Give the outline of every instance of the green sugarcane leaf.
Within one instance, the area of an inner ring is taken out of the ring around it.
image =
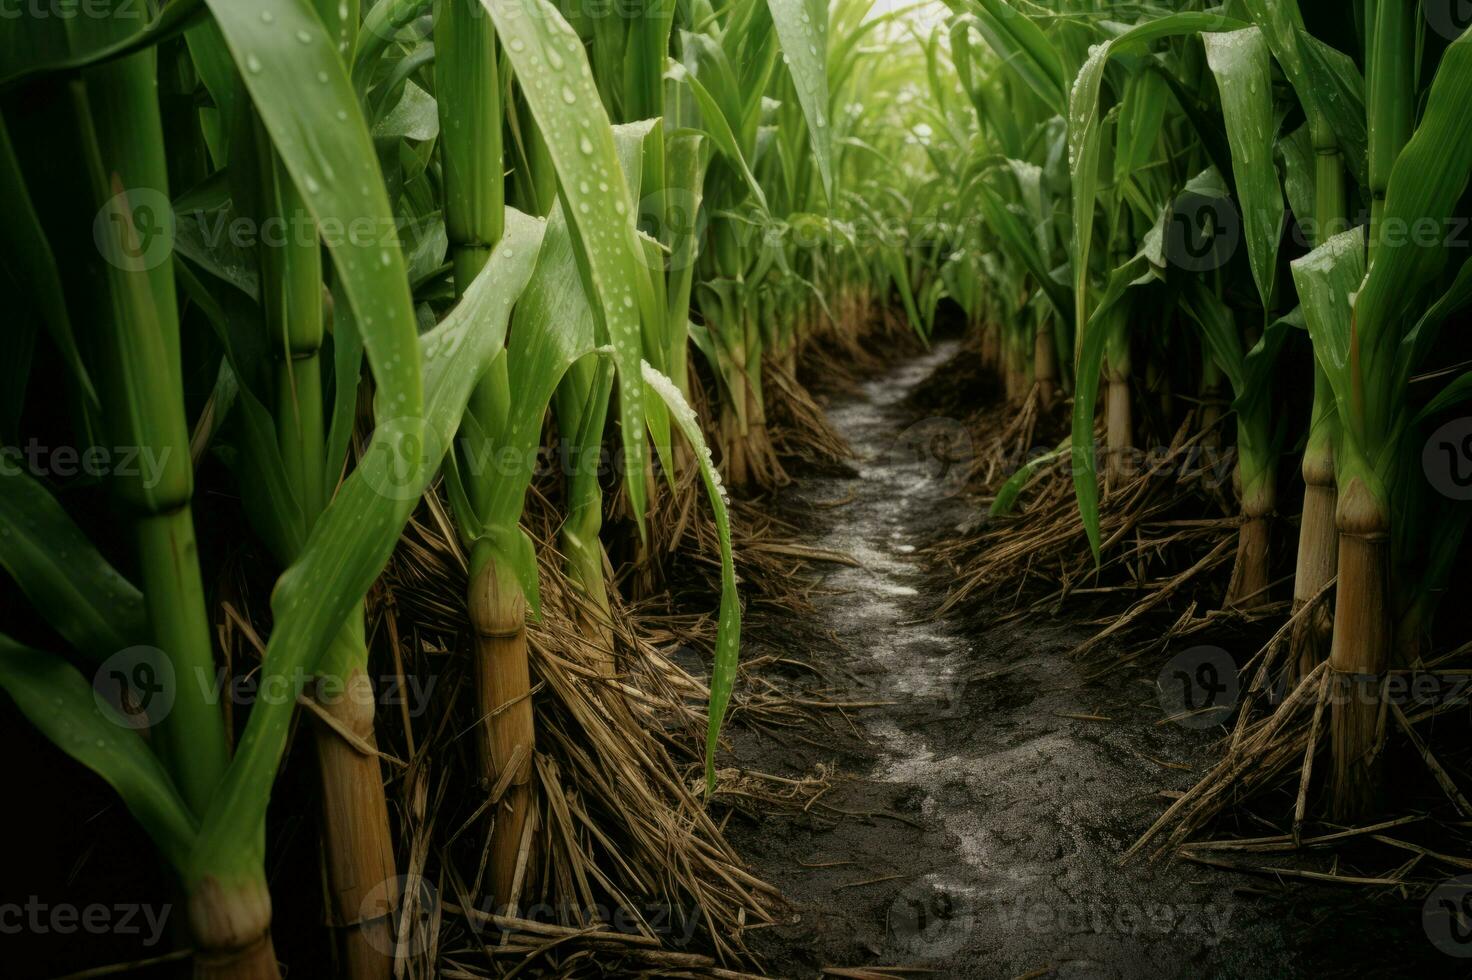
[[[1073,220],[1075,292],[1074,316],[1081,332],[1092,315],[1087,306],[1095,208],[1098,200],[1102,128],[1099,105],[1105,70],[1112,58],[1167,37],[1244,29],[1246,23],[1216,12],[1185,12],[1167,15],[1131,28],[1106,43],[1093,46],[1070,91],[1068,109],[1069,161],[1073,179]]]
[[[20,451],[7,449],[0,456],[0,563],[35,608],[77,651],[101,659],[129,646],[141,643],[150,635],[141,592],[107,561],[40,481],[23,471],[17,458]]]
[[[6,272],[27,290],[74,381],[94,407],[100,408],[98,395],[79,352],[67,310],[64,291],[56,260],[36,212],[4,121],[0,118],[0,211],[6,218],[0,225],[0,250],[9,257]]]
[[[1102,560],[1102,544],[1094,434],[1094,417],[1100,378],[1111,333],[1109,321],[1115,307],[1142,275],[1149,275],[1150,261],[1142,252],[1112,272],[1105,291],[1083,331],[1077,360],[1071,440],[1072,474],[1081,517],[1097,566]]]
[[[62,7],[53,7],[36,16],[17,7],[6,13],[7,29],[0,33],[0,87],[8,86],[27,77],[43,73],[71,71],[113,60],[156,45],[186,29],[204,13],[200,0],[177,0],[160,8],[121,0],[102,0],[83,9],[71,6],[69,18]],[[69,31],[67,21],[84,17],[109,21],[107,26],[92,25],[90,31]]]
[[[307,0],[207,0],[275,149],[307,205],[330,252],[374,376],[380,426],[397,432],[408,444],[422,440],[423,384],[416,318],[393,213],[368,129],[336,44]]]
[[[385,435],[379,426],[358,466],[314,525],[300,558],[280,577],[272,594],[274,628],[268,643],[263,670],[267,680],[281,679],[289,686],[294,678],[308,676],[385,566],[409,517],[455,437],[473,389],[502,349],[511,309],[534,271],[544,223],[508,209],[504,236],[484,268],[446,319],[421,340],[425,392],[425,442],[410,448],[396,431]],[[202,822],[200,841],[183,873],[188,886],[207,876],[242,876],[257,872],[263,859],[265,811],[290,729],[293,704],[280,698],[255,704],[232,763]]]
[[[1472,370],[1460,375],[1443,387],[1416,415],[1414,421],[1416,425],[1420,425],[1434,418],[1441,413],[1455,407],[1472,398]]]
[[[1317,361],[1327,377],[1343,413],[1353,397],[1351,374],[1351,348],[1354,318],[1352,298],[1364,281],[1366,233],[1364,227],[1357,227],[1331,238],[1307,255],[1291,263],[1291,268]]]
[[[1148,163],[1156,148],[1171,91],[1160,75],[1154,72],[1147,72],[1129,77],[1117,127],[1117,143],[1114,165],[1116,183],[1123,184]]]
[[[1264,310],[1272,310],[1277,277],[1277,261],[1285,211],[1275,163],[1268,149],[1276,136],[1271,81],[1271,59],[1267,43],[1260,29],[1253,27],[1244,30],[1202,35],[1208,62],[1217,81],[1232,154],[1234,182],[1242,210],[1249,260]]]
[[[1368,186],[1368,128],[1365,97],[1365,82],[1353,60],[1348,56],[1300,30],[1297,35],[1303,58],[1304,74],[1303,87],[1294,86],[1302,99],[1304,90],[1318,93],[1316,103],[1336,137],[1347,166],[1362,187]]]
[[[1440,335],[1440,328],[1450,316],[1472,302],[1472,258],[1463,263],[1454,280],[1442,297],[1425,312],[1402,344],[1402,355],[1399,359],[1400,375],[1404,383],[1409,383],[1410,374],[1418,369],[1432,349]]]
[[[1002,62],[1038,95],[1056,114],[1066,113],[1068,85],[1067,75],[1061,58],[1040,27],[1030,18],[1003,0],[976,0],[978,8],[971,20]]]
[[[721,555],[722,588],[715,654],[711,680],[706,749],[706,785],[708,794],[715,788],[715,758],[721,729],[734,684],[739,657],[741,621],[741,611],[734,566],[728,505],[719,473],[713,463],[697,417],[675,384],[646,363],[642,367],[648,387],[660,396],[668,408],[676,427],[696,450],[697,460],[715,518]]]
[[[223,167],[228,164],[229,135],[234,128],[241,89],[234,64],[219,28],[212,20],[205,19],[186,30],[185,37],[191,60],[218,112],[219,130],[218,141],[210,143],[217,166]]]
[[[1219,294],[1199,281],[1191,281],[1182,302],[1183,309],[1200,328],[1203,341],[1214,363],[1227,379],[1235,396],[1244,392],[1246,384],[1245,359],[1240,330],[1230,310]]]
[[[733,131],[732,127],[719,105],[699,79],[679,65],[671,65],[671,77],[686,84],[694,95],[700,108],[707,135],[745,182],[748,189],[762,211],[770,210],[764,191],[750,167]]]
[[[1401,342],[1420,291],[1440,274],[1447,260],[1448,222],[1466,189],[1472,169],[1472,75],[1472,35],[1464,34],[1447,48],[1428,94],[1419,127],[1396,161],[1387,188],[1383,222],[1389,237],[1379,250],[1355,305],[1355,338],[1366,375],[1381,370]],[[1394,387],[1395,374],[1383,373],[1376,380]]]
[[[1071,449],[1071,439],[1066,439],[1053,450],[1038,456],[1022,466],[999,490],[996,497],[988,511],[988,516],[993,517],[1007,516],[1011,514],[1019,497],[1026,487],[1039,472],[1069,456]]]
[[[581,252],[602,332],[613,346],[619,379],[619,404],[622,442],[626,465],[625,488],[642,537],[645,532],[647,494],[644,483],[647,460],[643,385],[639,366],[642,359],[641,318],[656,306],[636,225],[637,214],[620,167],[612,126],[592,77],[580,39],[548,0],[481,0],[491,16],[558,174],[567,214]]]
[[[522,516],[526,493],[535,472],[535,463],[548,404],[570,366],[595,349],[594,316],[583,287],[569,228],[559,204],[550,217],[535,271],[522,294],[513,321],[507,353],[511,402],[505,429],[491,438],[498,456],[516,461],[510,470],[498,466],[481,520],[487,529],[514,529]]]
[[[1071,319],[1073,315],[1073,303],[1066,288],[1055,280],[1044,257],[1038,250],[1036,238],[1017,215],[1008,209],[1002,196],[982,179],[975,183],[975,201],[985,215],[989,227],[999,238],[1003,246],[1013,258],[1024,266],[1048,297],[1058,315]]]
[[[1299,97],[1312,126],[1315,120],[1323,120],[1335,133],[1350,169],[1362,186],[1366,183],[1366,121],[1362,81],[1348,57],[1327,47],[1306,33],[1298,0],[1244,0],[1244,4],[1254,22],[1261,30],[1283,72]],[[1303,218],[1312,215],[1312,210],[1299,213]]]
[[[0,686],[9,694],[22,714],[60,750],[100,776],[116,790],[124,803],[170,864],[182,868],[197,838],[197,823],[160,760],[153,754],[137,731],[101,698],[80,672],[56,656],[27,647],[0,633]]]
[[[816,160],[826,198],[833,201],[833,173],[828,116],[829,92],[827,73],[828,39],[828,16],[826,4],[817,4],[804,0],[766,0],[781,44],[782,51],[808,126],[813,154]]]
[[[1280,139],[1277,145],[1277,151],[1284,164],[1284,189],[1290,206],[1296,218],[1303,224],[1315,218],[1316,177],[1315,166],[1315,153],[1309,124],[1304,124],[1292,133]]]

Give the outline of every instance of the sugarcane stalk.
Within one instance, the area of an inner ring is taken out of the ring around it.
[[[1381,687],[1392,647],[1394,612],[1389,554],[1392,519],[1386,493],[1365,454],[1386,444],[1382,405],[1365,405],[1363,400],[1346,407],[1345,427],[1356,432],[1356,445],[1347,459],[1337,460],[1339,557],[1331,655],[1334,690],[1331,719],[1332,767],[1330,793],[1331,807],[1338,820],[1356,819],[1378,804],[1379,784]],[[1366,7],[1366,81],[1368,124],[1368,163],[1371,198],[1370,267],[1380,247],[1390,247],[1384,216],[1386,192],[1394,164],[1412,134],[1416,110],[1415,87],[1418,6],[1410,0],[1368,0]],[[1366,373],[1382,366],[1356,361],[1356,385],[1367,385]]]
[[[1360,478],[1353,478],[1341,491],[1337,510],[1339,542],[1337,597],[1330,662],[1332,671],[1331,722],[1333,764],[1330,789],[1332,809],[1336,819],[1350,820],[1373,810],[1378,805],[1380,780],[1379,721],[1382,684],[1392,645],[1392,604],[1390,600],[1390,511]]]
[[[116,473],[111,488],[133,516],[143,588],[153,640],[173,664],[177,689],[172,710],[152,729],[153,742],[189,806],[202,813],[229,761],[219,702],[199,695],[201,682],[213,677],[214,657],[192,513],[193,470],[184,410],[179,353],[179,324],[170,262],[139,270],[127,258],[139,254],[130,195],[144,189],[167,196],[167,170],[155,83],[156,53],[151,49],[91,70],[69,88],[91,172],[94,198],[109,209],[121,253],[107,256],[108,298],[99,336],[103,348],[98,383],[105,422],[117,444],[149,449],[160,463],[156,478]]]
[[[1337,496],[1334,451],[1338,433],[1338,414],[1328,377],[1316,359],[1313,366],[1314,396],[1310,431],[1302,464],[1305,492],[1300,528],[1292,610],[1295,615],[1320,592],[1335,573],[1339,547],[1336,523]],[[1316,114],[1310,125],[1315,155],[1315,226],[1312,244],[1316,247],[1338,232],[1345,219],[1346,197],[1345,169],[1338,141],[1330,125]],[[1326,602],[1296,621],[1290,641],[1290,671],[1296,671],[1295,678],[1306,677],[1327,655],[1332,638],[1332,613]]]
[[[1276,480],[1274,460],[1254,458],[1259,454],[1246,431],[1248,426],[1245,420],[1239,428],[1239,456],[1235,480],[1238,484],[1241,510],[1236,557],[1225,603],[1229,607],[1251,609],[1270,603],[1269,588],[1271,580],[1271,526],[1276,507]]]
[[[478,703],[482,711],[480,750],[492,788],[509,778],[509,784],[496,806],[489,858],[489,888],[500,908],[510,915],[518,887],[517,876],[521,841],[531,813],[531,775],[535,733],[525,623],[525,601],[515,577],[493,558],[484,541],[472,553],[469,610],[476,650],[475,680]]]
[[[315,701],[322,716],[313,715],[314,743],[321,775],[323,836],[332,927],[338,931],[342,975],[359,980],[392,975],[395,917],[399,902],[397,871],[375,732],[375,691],[365,668],[368,654],[362,618],[358,615],[339,633],[325,659],[330,663],[346,665],[341,672],[325,673],[317,679]]]
[[[193,970],[194,980],[279,980],[281,974],[277,963],[270,930],[273,905],[263,875],[227,885],[214,877],[206,877],[190,891],[187,904],[190,928],[197,944]]]
[[[392,969],[391,905],[386,911],[363,914],[365,896],[385,890],[396,900],[396,865],[383,782],[376,751],[372,686],[367,677],[368,659],[362,609],[345,624],[319,666],[316,686],[322,696],[320,709],[332,722],[319,718],[312,731],[322,793],[321,830],[327,877],[328,920],[337,932],[343,975],[358,980],[386,980]],[[254,153],[254,170],[234,175],[240,182],[255,178],[255,186],[238,186],[243,198],[248,193],[265,228],[270,220],[280,220],[287,231],[281,241],[262,239],[258,248],[262,304],[274,362],[276,429],[283,468],[310,530],[328,503],[321,355],[324,336],[324,299],[322,254],[306,202],[286,170],[259,120],[251,113],[249,138],[235,140],[238,151]],[[284,564],[296,559],[294,555],[281,555]]]
[[[438,0],[435,19],[436,66],[445,188],[445,214],[457,295],[462,295],[484,266],[504,230],[505,200],[502,102],[496,36],[490,19],[476,0]],[[476,698],[480,719],[480,754],[488,789],[509,778],[510,782],[494,811],[489,858],[489,891],[500,908],[507,909],[515,902],[516,873],[524,829],[531,813],[531,766],[535,737],[527,648],[525,600],[513,572],[496,557],[488,541],[480,539],[473,544],[466,604],[474,633]],[[472,395],[461,437],[483,442],[504,430],[510,403],[508,360],[504,355],[496,359]],[[485,514],[494,474],[471,466],[465,477],[468,502],[476,514]]]

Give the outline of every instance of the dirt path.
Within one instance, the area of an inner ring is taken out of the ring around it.
[[[1252,880],[1185,865],[1116,865],[1117,858],[1162,809],[1161,790],[1186,788],[1210,760],[1208,733],[1162,724],[1154,677],[1120,671],[1095,682],[1066,652],[1087,632],[1066,622],[1045,621],[1005,630],[953,621],[924,622],[941,600],[915,544],[973,518],[923,447],[954,428],[943,419],[918,420],[905,410],[906,397],[956,350],[944,343],[831,404],[830,419],[856,452],[856,474],[805,477],[776,503],[804,529],[804,543],[853,554],[861,567],[830,567],[819,586],[816,617],[757,617],[750,653],[775,653],[808,663],[788,680],[850,700],[891,703],[852,713],[853,731],[774,737],[737,735],[738,766],[793,776],[825,763],[835,768],[834,787],[806,812],[733,821],[731,834],[759,872],[783,888],[796,908],[793,922],[752,935],[774,975],[813,976],[824,966],[905,965],[929,967],[945,977],[1273,977],[1318,974],[1296,947],[1318,944],[1298,932],[1323,928],[1290,899],[1243,896]]]

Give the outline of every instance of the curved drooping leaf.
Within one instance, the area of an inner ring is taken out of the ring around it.
[[[1357,227],[1329,239],[1307,255],[1291,263],[1291,269],[1317,362],[1327,377],[1340,409],[1341,419],[1348,423],[1352,417],[1349,410],[1355,396],[1355,382],[1352,376],[1351,355],[1354,315],[1351,298],[1364,282],[1366,233],[1364,227]],[[1353,440],[1355,426],[1346,424],[1343,430],[1347,439]]]
[[[1016,501],[1026,487],[1038,473],[1068,456],[1071,450],[1071,438],[1065,440],[1054,450],[1042,454],[1026,463],[1003,484],[988,511],[988,516],[993,517],[1007,516],[1011,513]]]
[[[735,575],[728,507],[720,476],[713,463],[697,417],[675,384],[646,363],[642,366],[645,384],[666,403],[676,427],[695,449],[697,460],[713,511],[717,528],[721,555],[722,587],[715,653],[710,688],[706,750],[706,783],[708,792],[714,789],[715,781],[714,761],[721,728],[734,684],[739,656],[741,610]]]
[[[1033,20],[1002,0],[977,0],[978,8],[972,22],[1008,69],[1014,72],[1051,108],[1060,115],[1066,112],[1068,81],[1061,58],[1042,30]]]
[[[10,460],[0,457],[0,563],[38,612],[76,649],[92,657],[104,658],[124,648],[143,642],[148,637],[147,614],[140,591],[108,562],[43,485]]]
[[[160,7],[122,0],[105,4],[72,5],[69,18],[65,6],[58,4],[36,16],[16,8],[5,15],[6,29],[0,32],[0,88],[30,76],[50,72],[72,71],[121,57],[151,47],[187,28],[203,11],[201,0],[176,0]],[[67,21],[84,17],[109,21],[107,26],[82,32],[69,30]]]
[[[22,714],[61,751],[99,775],[117,791],[127,808],[174,868],[183,867],[196,841],[198,823],[173,784],[167,770],[140,735],[99,698],[82,674],[58,657],[25,646],[0,633],[0,686],[9,694]]]

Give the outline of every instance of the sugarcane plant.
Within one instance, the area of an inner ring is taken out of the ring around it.
[[[45,488],[21,475],[15,526],[31,528],[28,535],[7,535],[5,564],[48,620],[92,622],[117,603],[127,611],[114,634],[59,630],[79,653],[102,659],[139,640],[152,646],[147,674],[133,672],[123,707],[149,706],[153,678],[170,676],[168,708],[145,714],[148,741],[63,658],[7,638],[2,682],[21,710],[66,752],[110,782],[174,868],[186,893],[200,976],[276,976],[264,860],[266,806],[296,700],[264,700],[254,705],[231,758],[221,705],[211,694],[214,659],[189,499],[191,468],[175,279],[198,283],[168,242],[160,259],[144,237],[171,208],[156,78],[157,47],[188,21],[173,7],[144,24],[110,6],[113,15],[72,24],[27,20],[7,31],[8,73],[7,130],[30,138],[6,140],[6,194],[31,219],[22,229],[43,270],[30,292],[71,361],[84,425],[101,427],[121,445],[149,446],[171,462],[155,485],[110,481],[119,503],[137,516],[141,589],[121,579]],[[322,409],[312,345],[321,337],[323,290],[315,233],[290,254],[261,255],[255,305],[206,287],[185,294],[222,333],[224,364],[211,406],[223,414],[232,401],[257,458],[277,461],[252,490],[264,537],[288,567],[273,592],[274,621],[261,672],[280,688],[307,694],[305,679],[360,677],[362,602],[437,462],[423,446],[447,443],[475,381],[500,346],[512,302],[531,270],[542,227],[516,218],[520,256],[501,260],[436,330],[420,340],[401,251],[395,239],[341,229],[395,227],[367,124],[348,78],[342,31],[329,32],[309,4],[222,4],[192,26],[201,75],[220,85],[204,131],[210,153],[222,154],[228,139],[239,206],[285,218],[298,207],[309,213],[332,257],[339,399],[330,454],[316,421]],[[376,387],[378,425],[356,469],[337,480],[357,392],[357,350],[366,354]],[[81,203],[37,152],[63,132],[75,144],[87,203]],[[43,559],[36,547],[52,534],[76,541],[91,584],[64,590],[66,550]],[[344,792],[383,800],[376,756],[354,744],[372,771]],[[355,975],[385,975],[380,949],[376,966],[348,957]],[[63,255],[89,287],[65,289]],[[40,105],[65,114],[66,127],[37,117]],[[99,232],[75,211],[91,205]]]
[[[1454,236],[1423,231],[1456,218],[1468,175],[1452,103],[1464,90],[1465,37],[1438,37],[1409,0],[1369,0],[1357,22],[1282,0],[1179,4],[1172,10],[1090,4],[960,0],[952,5],[950,65],[975,106],[982,150],[953,140],[941,163],[971,158],[974,171],[995,176],[978,184],[994,254],[973,261],[984,285],[962,287],[954,254],[947,273],[952,297],[1006,323],[1024,309],[1017,292],[1060,272],[1072,282],[1073,475],[1089,545],[1100,556],[1100,499],[1092,428],[1104,380],[1106,493],[1127,476],[1118,463],[1136,435],[1142,390],[1182,372],[1158,364],[1163,351],[1185,353],[1200,393],[1199,428],[1218,428],[1217,391],[1230,389],[1239,507],[1237,554],[1223,604],[1251,615],[1271,607],[1280,542],[1280,459],[1296,453],[1304,490],[1292,584],[1289,686],[1330,662],[1333,743],[1328,805],[1343,819],[1375,805],[1385,670],[1417,663],[1465,524],[1464,509],[1428,490],[1414,458],[1429,425],[1461,400],[1466,382],[1418,375],[1437,354],[1439,325],[1465,302],[1462,274],[1447,274]],[[1067,131],[1066,253],[1048,255],[1035,190],[1015,161],[1004,180],[997,156],[1032,158],[1046,173],[1049,126]],[[1285,362],[1309,348],[1312,402],[1302,420],[1279,388]],[[1027,90],[1036,113],[1018,114],[1014,85]],[[1032,120],[1036,136],[1018,141],[1017,120]],[[1429,162],[1434,146],[1458,147]],[[1409,559],[1430,549],[1430,566]]]

